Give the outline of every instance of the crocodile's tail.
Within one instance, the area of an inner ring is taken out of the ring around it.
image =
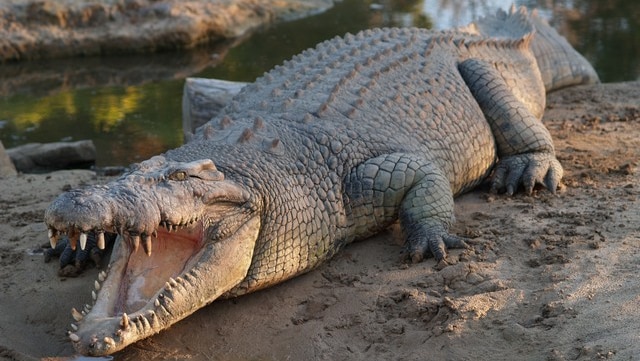
[[[560,35],[543,19],[539,16],[536,10],[529,13],[525,7],[517,8],[513,5],[508,13],[500,10],[494,15],[485,17],[460,30],[491,37],[521,38],[532,32],[536,32],[530,44],[530,48],[535,57],[547,92],[569,86],[583,84],[599,83],[599,77],[590,63],[569,44],[565,38]]]

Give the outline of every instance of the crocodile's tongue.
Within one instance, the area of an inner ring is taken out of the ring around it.
[[[168,280],[176,277],[193,266],[193,256],[199,252],[203,243],[203,229],[201,224],[197,224],[196,227],[185,228],[172,232],[160,229],[154,242],[154,248],[149,256],[140,250],[135,250],[125,246],[127,252],[129,252],[127,265],[122,274],[117,301],[114,305],[113,314],[132,313],[139,310],[149,303]]]

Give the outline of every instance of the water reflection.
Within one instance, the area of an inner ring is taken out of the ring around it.
[[[93,139],[98,149],[98,165],[126,165],[182,144],[180,117],[182,80],[186,76],[199,76],[244,81],[252,81],[264,72],[296,53],[326,39],[349,32],[354,33],[365,28],[383,26],[418,26],[441,29],[465,24],[486,13],[510,6],[513,0],[382,0],[378,1],[344,0],[324,14],[275,26],[254,35],[233,47],[227,44],[178,53],[46,61],[0,65],[0,139],[7,148],[29,142],[46,142],[64,140]],[[515,4],[537,7],[570,42],[594,64],[603,81],[636,80],[640,74],[640,4],[635,0],[615,0],[604,2],[593,0],[522,0]]]
[[[570,1],[561,1],[553,15],[552,22],[576,47],[578,51],[584,54],[592,63],[603,80],[609,82],[640,79],[640,3],[636,0],[612,0],[608,1],[576,0]],[[539,0],[534,3],[545,3],[545,1]]]

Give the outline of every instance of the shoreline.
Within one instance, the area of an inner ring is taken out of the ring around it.
[[[333,0],[234,0],[218,1],[196,0],[185,1],[173,0],[92,0],[88,1],[68,0],[11,0],[0,5],[0,63],[13,61],[113,54],[133,54],[192,48],[205,43],[213,43],[238,38],[270,23],[297,19],[324,11],[333,6]]]

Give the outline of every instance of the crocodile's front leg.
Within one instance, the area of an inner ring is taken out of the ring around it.
[[[521,183],[529,195],[536,184],[543,184],[554,194],[562,178],[563,170],[556,158],[552,139],[550,134],[542,123],[513,93],[495,67],[488,63],[477,59],[469,59],[459,64],[458,68],[467,85],[478,103],[491,127],[498,149],[499,161],[495,169],[492,184],[492,191],[500,191],[505,190],[508,195],[512,195]]]
[[[345,193],[346,197],[345,202],[357,236],[363,238],[389,226],[396,219],[400,220],[401,227],[406,239],[406,251],[412,262],[419,262],[428,254],[432,254],[438,262],[446,260],[446,248],[465,248],[465,243],[462,238],[449,234],[448,230],[453,220],[454,201],[450,182],[434,164],[416,155],[403,153],[392,153],[370,159],[357,166],[346,179]]]
[[[45,264],[55,257],[59,257],[59,262],[60,268],[58,272],[59,276],[66,277],[75,277],[81,274],[87,266],[88,262],[91,261],[99,268],[105,252],[115,240],[115,235],[108,233],[103,237],[102,243],[99,243],[94,232],[89,232],[84,242],[71,242],[68,236],[62,236],[56,244],[51,244],[52,248],[47,248],[44,252],[44,258]]]

